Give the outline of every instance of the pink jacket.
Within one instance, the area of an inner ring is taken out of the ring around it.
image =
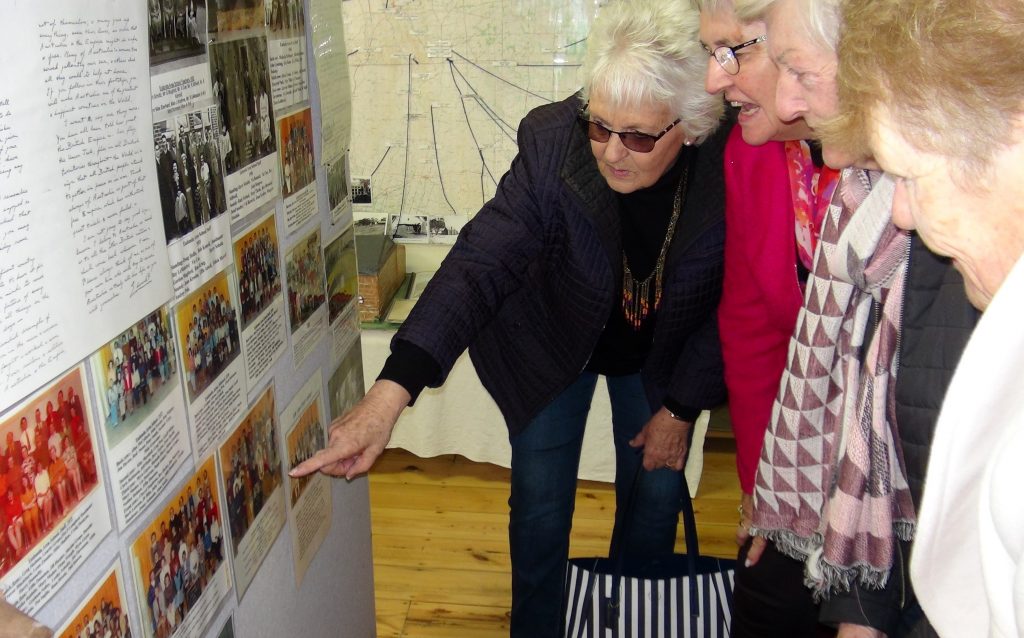
[[[785,365],[788,346],[802,301],[796,270],[795,220],[784,142],[771,142],[755,148],[743,142],[740,126],[732,131],[725,150],[726,219],[725,268],[723,290],[718,316],[730,415],[737,448],[737,467],[743,492],[751,494],[764,435],[770,420],[772,406]]]

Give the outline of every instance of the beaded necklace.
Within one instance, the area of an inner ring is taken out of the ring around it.
[[[654,269],[643,281],[636,281],[629,267],[626,255],[623,250],[623,290],[622,307],[627,323],[637,331],[650,314],[659,308],[662,297],[662,288],[663,272],[667,254],[681,210],[681,206],[688,182],[688,165],[683,167],[683,173],[675,194],[672,213],[666,231],[666,235],[658,255]],[[654,281],[653,300],[651,298],[651,285]]]

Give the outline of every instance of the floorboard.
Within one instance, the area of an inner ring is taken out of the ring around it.
[[[370,488],[377,628],[379,638],[486,638],[507,636],[510,586],[507,528],[509,469],[452,456],[423,459],[403,450],[390,449],[381,456],[370,475]],[[735,556],[734,535],[739,495],[732,438],[715,436],[708,439],[705,448],[705,464],[695,504],[702,553],[726,557]],[[569,554],[577,556],[606,554],[614,512],[614,494],[611,484],[580,481]],[[678,549],[682,551],[682,533]]]

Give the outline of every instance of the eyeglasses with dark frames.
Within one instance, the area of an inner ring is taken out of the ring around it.
[[[609,141],[611,134],[617,134],[624,147],[631,151],[642,153],[651,152],[655,147],[657,142],[680,122],[682,118],[678,118],[657,134],[651,134],[629,131],[615,131],[589,118],[588,105],[585,105],[578,114],[579,121],[585,127],[589,139],[599,143],[605,143]]]
[[[733,75],[738,74],[740,67],[736,52],[750,46],[764,42],[768,35],[764,34],[756,38],[732,47],[723,45],[716,48],[713,51],[705,45],[701,45],[709,55],[715,58],[717,62],[728,74]]]

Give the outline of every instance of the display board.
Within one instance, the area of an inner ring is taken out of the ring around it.
[[[325,479],[299,486],[286,475],[293,456],[324,440],[333,380],[359,366],[356,314],[353,221],[345,169],[351,130],[351,102],[341,0],[38,0],[9,6],[0,27],[0,283],[0,547],[0,587],[11,604],[63,635],[187,637],[289,635],[298,619],[306,636],[368,636],[375,628],[367,482]],[[325,271],[324,246],[330,246],[331,286]]]

